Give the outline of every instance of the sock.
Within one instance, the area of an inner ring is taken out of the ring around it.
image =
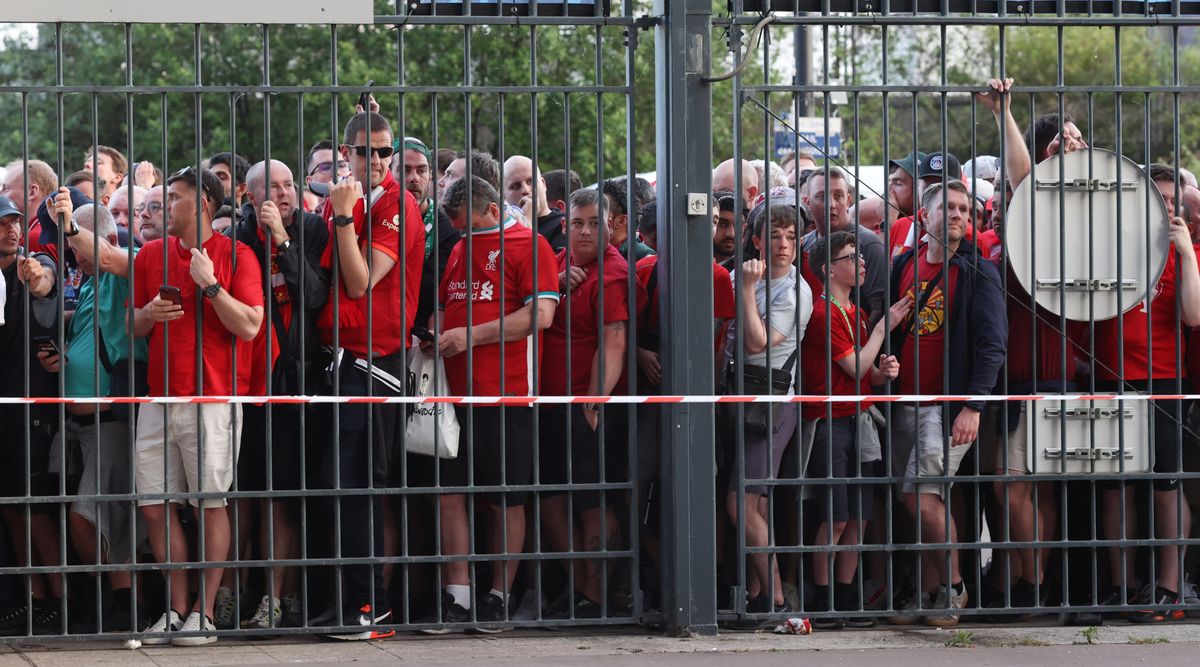
[[[825,609],[828,605],[829,585],[814,585],[814,597],[819,609]]]
[[[490,594],[495,596],[500,599],[504,602],[507,607],[510,604],[511,598],[498,589],[492,588]]]
[[[834,583],[835,599],[835,609],[842,611],[857,611],[859,606],[857,600],[857,586],[852,583]]]
[[[965,584],[962,580],[957,583],[951,585],[956,595],[961,595],[965,590]]]
[[[468,611],[471,607],[470,590],[470,585],[447,585],[445,589],[454,599],[454,602]]]
[[[112,590],[112,598],[114,605],[118,610],[127,611],[132,610],[132,593],[130,588],[121,588]]]

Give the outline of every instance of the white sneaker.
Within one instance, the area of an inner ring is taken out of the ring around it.
[[[277,597],[272,600],[269,595],[264,595],[261,600],[253,616],[248,620],[242,624],[242,628],[252,628],[269,629],[281,626],[282,613],[281,600]]]
[[[211,618],[202,616],[200,612],[192,611],[179,629],[180,633],[189,633],[214,630],[216,626]],[[179,646],[200,646],[214,643],[218,638],[214,635],[198,635],[185,637],[174,637],[170,640],[172,645]]]
[[[147,633],[159,633],[179,631],[182,624],[180,617],[175,611],[171,610],[161,615],[157,621],[143,630]],[[140,639],[143,645],[165,645],[171,642],[171,637],[162,636],[160,637],[149,637]]]
[[[219,587],[216,595],[214,609],[214,619],[216,623],[215,627],[222,629],[233,629],[237,620],[236,618],[236,601],[230,588],[224,587]]]
[[[782,585],[782,589],[785,602],[791,609],[795,610],[800,609],[799,590],[795,584],[784,582]]]
[[[936,627],[949,627],[957,625],[959,621],[959,616],[955,611],[966,608],[968,596],[964,585],[963,593],[955,593],[952,587],[942,586],[932,608],[935,612],[925,617],[925,624]]]

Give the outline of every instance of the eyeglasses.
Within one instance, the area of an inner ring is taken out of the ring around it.
[[[865,260],[864,255],[852,253],[843,256],[831,259],[830,262],[831,265],[846,260],[851,260],[857,257],[860,262]]]
[[[318,172],[329,173],[334,167],[334,163],[330,161],[324,161],[314,166],[308,175],[311,175]],[[349,169],[349,163],[343,160],[338,160],[336,164],[338,171]],[[360,155],[365,155],[365,153],[360,152]]]
[[[395,145],[379,147],[375,147],[347,144],[346,147],[352,149],[360,157],[367,157],[369,151],[382,159],[386,159],[392,156],[396,149]]]
[[[154,215],[162,211],[164,207],[163,204],[157,202],[153,202],[149,204],[140,204],[134,208],[134,212],[137,216],[147,212],[151,215]]]

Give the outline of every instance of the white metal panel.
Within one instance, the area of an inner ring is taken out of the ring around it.
[[[149,0],[40,0],[36,2],[0,2],[0,22],[48,23],[62,22],[89,23],[235,23],[268,24],[372,24],[374,19],[373,0],[289,0],[285,2],[266,0],[207,0],[200,2]]]
[[[1140,400],[1131,401],[1103,400],[1088,401],[1071,400],[1067,401],[1026,401],[1026,414],[1032,416],[1033,428],[1027,432],[1032,439],[1027,449],[1027,462],[1032,473],[1087,473],[1149,472],[1151,468],[1149,455],[1150,431],[1149,411],[1152,407],[1150,401]]]

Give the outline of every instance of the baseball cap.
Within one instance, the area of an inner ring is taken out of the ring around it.
[[[56,245],[59,241],[59,232],[57,221],[49,212],[48,205],[59,194],[55,192],[46,198],[38,208],[36,212],[36,219],[41,225],[41,230],[38,242],[44,245]],[[83,206],[94,202],[76,188],[68,187],[73,209],[77,210]]]
[[[4,218],[13,215],[21,215],[20,212],[10,198],[5,196],[0,196],[0,218]]]
[[[946,177],[957,180],[961,178],[961,169],[959,161],[950,153],[935,152],[927,155],[920,163],[917,178],[934,177],[943,178],[943,169]]]
[[[918,165],[928,158],[924,152],[919,152],[911,153],[902,158],[890,161],[890,167],[898,167],[905,171],[911,176],[915,178],[918,171]]]
[[[962,173],[969,178],[988,180],[989,181],[993,180],[999,171],[998,164],[998,160],[995,156],[987,155],[980,155],[968,161],[962,165]]]

